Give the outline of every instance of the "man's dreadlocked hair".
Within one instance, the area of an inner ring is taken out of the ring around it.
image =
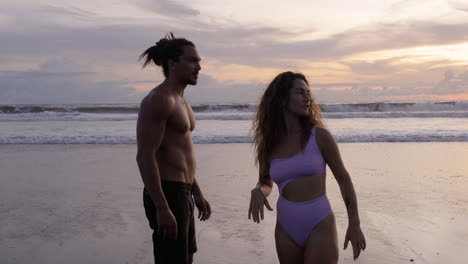
[[[183,46],[189,46],[196,47],[191,41],[183,38],[175,38],[174,34],[171,32],[161,39],[153,46],[149,48],[139,56],[139,62],[144,58],[143,68],[150,64],[152,60],[157,66],[162,66],[164,75],[167,78],[169,74],[169,68],[168,63],[169,59],[174,61],[178,61],[180,56],[183,54]]]

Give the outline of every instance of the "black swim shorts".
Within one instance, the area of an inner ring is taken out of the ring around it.
[[[194,203],[192,195],[192,184],[170,181],[162,181],[161,183],[164,194],[170,209],[177,221],[178,236],[176,240],[169,239],[158,236],[158,225],[156,215],[156,209],[148,192],[144,188],[143,193],[143,197],[145,212],[150,226],[153,231],[153,247],[155,264],[164,264],[168,263],[175,264],[186,264],[189,260],[189,256],[197,251],[194,217]]]

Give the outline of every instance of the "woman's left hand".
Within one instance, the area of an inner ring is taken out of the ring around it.
[[[366,246],[366,243],[365,238],[361,229],[359,225],[350,225],[347,230],[344,243],[344,248],[346,251],[348,244],[348,242],[351,242],[353,250],[353,255],[355,261],[359,256],[361,251],[365,250]]]

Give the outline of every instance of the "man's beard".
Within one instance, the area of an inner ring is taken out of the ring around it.
[[[189,78],[186,83],[189,85],[196,85],[197,84],[197,80],[194,80]]]

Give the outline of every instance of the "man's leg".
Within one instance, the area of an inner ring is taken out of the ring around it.
[[[162,182],[162,185],[165,196],[171,210],[177,221],[178,236],[176,240],[165,239],[158,236],[157,231],[156,210],[148,193],[144,191],[144,198],[145,212],[149,222],[150,226],[153,230],[153,250],[156,264],[163,264],[167,263],[182,264],[190,263],[190,256],[196,251],[195,230],[193,211],[194,206],[192,197],[186,184],[182,183],[168,182]]]
[[[191,192],[190,193],[188,198],[190,207],[189,208],[189,213],[190,211],[188,222],[189,222],[188,227],[188,251],[189,255],[188,256],[189,262],[187,263],[193,263],[193,254],[197,251],[196,236],[195,224],[194,209],[194,203]]]

